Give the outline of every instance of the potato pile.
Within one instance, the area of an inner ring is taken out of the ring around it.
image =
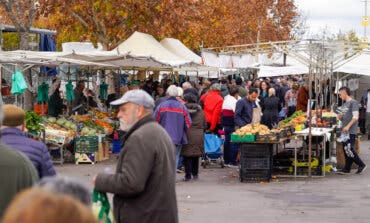
[[[270,132],[269,128],[266,126],[261,124],[255,123],[257,124],[249,124],[236,130],[234,134],[239,135],[254,135],[257,133],[261,135],[269,134]]]

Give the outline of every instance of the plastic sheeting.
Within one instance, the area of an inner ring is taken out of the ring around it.
[[[39,45],[40,47],[40,51],[56,52],[56,43],[54,40],[52,35],[42,34],[40,36],[40,41]],[[56,69],[44,66],[40,67],[41,73],[47,74],[49,76],[57,75],[58,73]]]

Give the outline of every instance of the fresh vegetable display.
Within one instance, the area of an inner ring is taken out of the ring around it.
[[[110,124],[104,121],[100,120],[94,120],[95,123],[100,126],[104,128],[107,132],[111,132],[112,133],[114,129],[113,128]]]
[[[294,112],[292,116],[287,118],[282,121],[281,120],[281,124],[287,124],[293,120],[294,119],[305,114],[303,111],[299,110],[299,111]]]
[[[41,124],[43,120],[42,116],[36,114],[35,112],[31,111],[26,111],[25,115],[26,127],[28,130],[33,131],[39,132],[42,128]]]

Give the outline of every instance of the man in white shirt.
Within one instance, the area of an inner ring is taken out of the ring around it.
[[[221,119],[221,123],[225,132],[224,151],[224,156],[225,164],[228,165],[236,165],[237,145],[234,145],[231,141],[231,135],[235,130],[234,115],[237,101],[240,99],[238,88],[238,87],[234,85],[232,86],[231,86],[229,90],[229,94],[225,96],[222,106]]]

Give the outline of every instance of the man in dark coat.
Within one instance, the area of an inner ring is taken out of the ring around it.
[[[166,222],[177,223],[178,217],[175,187],[175,162],[174,145],[166,132],[160,125],[156,123],[152,115],[154,104],[152,97],[142,90],[131,90],[119,99],[113,102],[112,105],[120,105],[119,112],[117,116],[120,120],[121,130],[127,131],[117,165],[115,174],[98,174],[94,179],[95,187],[98,191],[112,193],[114,194],[113,202],[114,210],[114,215],[117,223],[162,223]]]
[[[255,102],[256,102],[258,95],[258,90],[255,88],[250,88],[247,96],[237,101],[234,117],[235,125],[239,127],[242,127],[246,125],[251,123],[253,118],[253,109],[257,107]]]
[[[29,187],[32,187],[33,185],[38,179],[37,173],[35,169],[30,160],[19,152],[1,143],[0,146],[0,189],[1,193],[0,200],[0,220],[4,212],[13,198],[21,191]],[[2,107],[0,103],[0,117],[2,117]],[[2,120],[0,119],[0,125]]]
[[[9,104],[5,104],[3,107],[4,117],[3,121],[3,125],[1,128],[1,140],[3,143],[27,156],[33,163],[37,171],[40,178],[48,176],[54,176],[56,173],[49,153],[45,144],[39,141],[34,140],[29,138],[24,135],[24,131],[25,113],[22,109],[14,105]]]
[[[87,112],[87,99],[83,92],[85,88],[85,83],[83,80],[79,80],[76,87],[74,90],[75,99],[73,102],[73,108],[75,108],[79,107],[77,110],[78,114],[81,115],[86,114]]]

